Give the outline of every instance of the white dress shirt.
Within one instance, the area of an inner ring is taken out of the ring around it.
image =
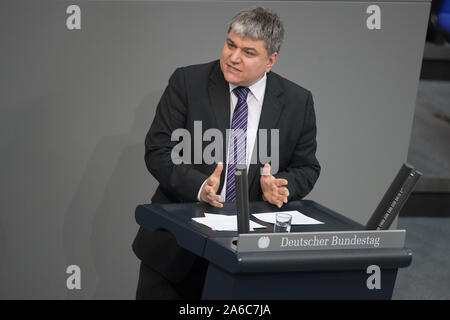
[[[266,86],[267,77],[266,72],[261,79],[249,87],[249,93],[247,97],[248,113],[247,129],[246,154],[247,174],[251,159],[257,134]],[[230,98],[230,126],[231,128],[233,113],[238,101],[238,99],[232,91],[238,85],[229,84]],[[224,184],[220,196],[220,202],[224,202],[226,198],[226,180],[228,169],[228,164],[225,170],[225,177]],[[226,155],[227,162],[228,162],[229,150],[229,141],[228,143]],[[204,185],[205,181],[200,188],[198,195],[198,201],[200,201],[200,193]]]

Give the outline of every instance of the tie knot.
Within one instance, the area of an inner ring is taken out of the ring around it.
[[[236,87],[233,91],[238,98],[239,100],[243,100],[245,101],[250,90],[248,87],[244,87],[238,86],[240,87]]]

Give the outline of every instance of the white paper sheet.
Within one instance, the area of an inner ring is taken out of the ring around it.
[[[292,211],[282,211],[283,213],[287,213],[292,215],[292,220],[291,225],[304,225],[323,224],[323,222],[317,220],[309,217],[303,214],[296,210]],[[256,213],[252,215],[256,217],[256,218],[262,221],[274,224],[275,222],[276,214],[279,212],[271,212],[269,213]]]
[[[217,214],[205,213],[205,217],[192,218],[192,220],[205,225],[216,231],[237,231],[237,215],[225,215]],[[257,223],[253,221],[250,221],[250,230],[252,231],[258,228],[266,228],[266,227]]]

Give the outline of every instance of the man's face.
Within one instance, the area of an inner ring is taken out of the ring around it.
[[[232,29],[228,35],[223,48],[220,59],[220,65],[226,81],[235,85],[249,87],[260,79],[261,79],[265,72],[269,72],[275,63],[277,58],[277,52],[268,57],[264,39],[255,41],[248,37],[242,37],[234,31]]]

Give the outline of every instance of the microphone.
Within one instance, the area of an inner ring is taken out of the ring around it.
[[[249,233],[249,207],[248,184],[247,168],[246,164],[238,164],[236,167],[235,177],[236,193],[237,222],[238,228],[238,234]]]
[[[387,230],[400,212],[406,201],[412,192],[414,187],[419,179],[422,175],[422,173],[416,170],[409,164],[405,163],[402,166],[388,189],[364,228],[367,230]]]

